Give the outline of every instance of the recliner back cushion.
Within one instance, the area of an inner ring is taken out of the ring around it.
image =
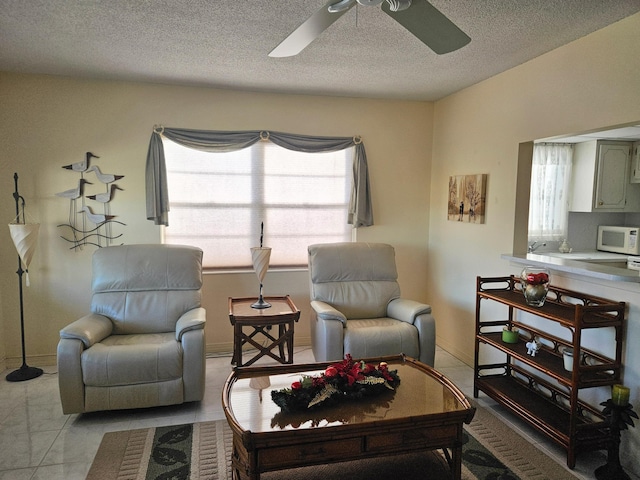
[[[200,291],[202,284],[202,251],[196,247],[164,245],[127,245],[99,249],[93,255],[92,312],[110,317],[114,324],[114,334],[130,334],[174,331],[177,320],[185,312],[201,305]]]
[[[398,283],[394,248],[386,244],[357,242],[355,243],[319,244],[309,246],[309,264],[311,284],[311,299],[323,301],[331,305],[340,311],[348,318],[355,319],[385,317],[388,303],[392,300],[400,297],[400,289]]]

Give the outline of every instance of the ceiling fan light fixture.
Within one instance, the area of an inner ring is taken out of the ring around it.
[[[328,6],[327,10],[331,13],[339,13],[344,11],[350,8],[355,2],[355,0],[341,0],[336,3]]]
[[[390,11],[395,12],[401,11],[405,10],[411,6],[412,0],[387,0],[387,1],[390,6]]]
[[[460,49],[470,42],[472,39],[427,0],[421,0],[414,2],[410,0],[367,0],[329,0],[325,5],[315,12],[270,52],[269,57],[290,57],[298,54],[316,39],[323,32],[355,6],[359,4],[365,6],[380,6],[381,11],[389,16],[412,34],[435,53],[441,55]]]

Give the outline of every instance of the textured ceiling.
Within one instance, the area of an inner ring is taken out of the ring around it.
[[[430,0],[433,4],[472,38],[471,43],[456,52],[438,56],[376,7],[356,6],[337,21],[297,57],[271,58],[267,54],[309,16],[326,4],[324,0],[0,0],[0,70],[5,71],[62,75],[276,92],[433,101],[490,77],[640,11],[640,0]]]

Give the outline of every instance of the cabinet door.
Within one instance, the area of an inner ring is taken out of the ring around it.
[[[628,176],[630,160],[630,146],[604,142],[598,144],[598,152],[596,166],[597,170],[596,187],[594,202],[594,209],[617,209],[624,210],[626,201],[626,189],[628,181]]]
[[[640,183],[640,141],[633,143],[632,149],[631,168],[630,183]]]

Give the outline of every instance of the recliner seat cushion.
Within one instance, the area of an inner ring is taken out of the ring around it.
[[[350,353],[354,358],[373,357],[403,353],[411,357],[419,358],[420,352],[418,332],[414,326],[405,322],[386,317],[382,318],[351,320],[347,320],[347,327],[344,331],[344,354]]]
[[[153,334],[113,335],[87,349],[81,355],[82,375],[84,384],[88,386],[98,386],[102,387],[131,385],[167,381],[181,378],[183,374],[183,364],[181,346],[175,339],[175,333],[159,333]]]

